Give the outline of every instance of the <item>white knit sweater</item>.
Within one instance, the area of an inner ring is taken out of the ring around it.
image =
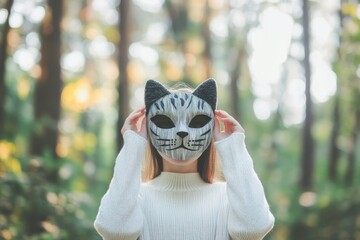
[[[137,239],[146,240],[216,240],[239,239],[250,240],[261,239],[273,228],[274,218],[270,211],[265,197],[263,188],[253,168],[253,164],[244,142],[245,135],[241,133],[235,133],[223,140],[216,142],[215,145],[220,156],[226,183],[221,182],[212,184],[205,183],[200,177],[198,173],[189,173],[185,174],[162,172],[160,176],[147,183],[141,184],[141,164],[146,148],[146,140],[131,130],[125,132],[124,137],[125,143],[116,160],[114,174],[108,190],[102,199],[94,225],[99,234],[106,240],[133,240]]]

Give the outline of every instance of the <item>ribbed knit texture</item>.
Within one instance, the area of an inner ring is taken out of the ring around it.
[[[176,240],[214,240],[240,239],[249,240],[262,239],[271,229],[274,223],[274,218],[269,209],[262,186],[253,168],[252,160],[246,149],[244,141],[245,136],[241,133],[236,133],[225,139],[215,143],[217,149],[222,161],[224,175],[227,183],[218,183],[210,184],[203,182],[198,173],[188,173],[184,174],[163,172],[158,177],[147,183],[140,184],[140,173],[141,163],[146,147],[146,140],[132,131],[128,131],[124,134],[125,144],[117,158],[113,178],[108,189],[101,202],[95,224],[95,228],[104,239]]]

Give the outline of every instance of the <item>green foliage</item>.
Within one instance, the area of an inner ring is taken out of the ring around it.
[[[294,223],[290,227],[290,233],[288,239],[308,239],[331,240],[336,240],[340,239],[345,240],[349,240],[358,239],[360,235],[360,191],[356,190],[348,191],[337,187],[333,187],[324,191],[316,196],[317,200],[313,206],[307,207],[300,207],[300,214]]]
[[[55,183],[50,180],[52,169],[48,169],[37,160],[32,160],[29,165],[27,170],[19,175],[9,173],[5,176],[0,178],[0,239],[27,239],[31,240],[70,239],[99,239],[92,227],[92,219],[89,219],[85,211],[86,207],[90,206],[93,207],[93,201],[90,195],[85,193],[69,191],[60,184]]]

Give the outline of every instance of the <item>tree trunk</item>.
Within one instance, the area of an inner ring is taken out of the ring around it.
[[[243,58],[245,49],[244,48],[243,44],[240,44],[237,49],[233,48],[230,52],[230,56],[231,62],[229,62],[230,67],[231,65],[230,72],[230,97],[232,113],[233,117],[239,121],[241,121],[240,118],[240,98],[238,84],[239,86],[239,80],[241,72],[241,62]]]
[[[328,172],[329,180],[333,182],[335,182],[337,178],[337,173],[338,163],[340,155],[340,150],[338,146],[337,145],[337,141],[340,130],[340,99],[339,95],[341,90],[340,89],[341,85],[340,87],[339,81],[337,88],[337,92],[335,96],[335,100],[333,114],[333,126],[330,139],[329,160],[329,167]],[[341,34],[343,27],[343,15],[341,10],[342,8],[342,0],[340,0],[339,19],[340,24],[339,39],[338,57],[339,60],[343,59],[342,58],[341,50],[342,42],[342,34]]]
[[[308,0],[303,0],[303,29],[304,31],[303,38],[305,55],[304,60],[305,76],[306,86],[305,90],[306,100],[306,108],[305,112],[306,114],[304,123],[303,134],[302,150],[301,167],[301,173],[300,186],[302,190],[307,190],[311,189],[313,182],[314,160],[314,142],[311,131],[312,131],[313,118],[312,103],[310,88],[311,82],[311,77],[310,54],[310,40],[309,11]]]
[[[130,28],[131,0],[121,0],[119,7],[119,20],[120,18],[119,26],[119,30],[121,38],[119,45],[118,65],[120,74],[119,76],[118,95],[119,95],[118,102],[119,111],[118,112],[117,138],[117,145],[119,151],[124,143],[123,137],[121,133],[121,129],[127,116],[129,113],[129,90],[128,75],[127,68],[129,60],[128,54],[130,41]]]
[[[63,0],[49,0],[48,3],[49,9],[44,21],[41,35],[42,39],[41,58],[40,64],[42,69],[40,78],[36,84],[35,91],[34,100],[35,122],[45,123],[40,132],[34,132],[32,150],[33,154],[40,155],[44,153],[44,151],[49,151],[55,157],[57,156],[56,151],[58,136],[58,130],[57,126],[60,118],[60,102],[62,86],[60,61],[61,53],[61,22],[63,11]]]
[[[3,27],[1,43],[0,48],[0,139],[4,137],[5,137],[5,127],[4,129],[5,121],[5,105],[6,91],[5,74],[6,70],[7,48],[8,43],[7,40],[8,34],[10,29],[9,22],[12,6],[14,1],[12,0],[8,0],[5,7],[8,13],[8,16],[5,22]]]
[[[206,78],[208,78],[212,76],[212,63],[211,44],[211,34],[209,26],[211,14],[209,4],[209,0],[207,0],[205,4],[205,13],[202,27],[203,27],[202,31],[203,39],[205,44],[205,48],[203,53],[203,57],[205,72]]]
[[[357,110],[355,114],[355,122],[354,129],[352,133],[351,140],[351,148],[348,157],[348,164],[345,177],[345,182],[346,186],[351,186],[353,182],[355,174],[355,168],[356,150],[357,142],[359,137],[360,127],[360,110]]]
[[[330,139],[329,161],[329,169],[328,173],[329,175],[329,179],[333,182],[335,182],[337,178],[337,174],[338,162],[340,154],[340,150],[337,145],[337,139],[339,134],[340,126],[340,111],[339,107],[340,103],[340,100],[338,96],[336,96],[335,101],[335,103],[333,115],[333,126]]]
[[[165,0],[165,6],[167,10],[169,17],[171,21],[172,30],[174,35],[174,38],[178,46],[184,57],[185,61],[187,61],[185,57],[187,52],[186,47],[186,31],[188,27],[189,23],[188,13],[187,8],[189,0],[186,0],[176,5],[170,0]],[[190,77],[188,64],[185,62],[183,70],[183,77],[182,81],[187,84],[192,85],[191,79]]]
[[[271,131],[273,133],[277,133],[280,129],[280,132],[283,125],[282,126],[282,121],[281,108],[280,104],[281,104],[282,93],[285,91],[286,85],[286,81],[289,77],[288,71],[286,70],[287,68],[286,63],[284,63],[284,71],[282,74],[279,85],[277,89],[276,99],[279,104],[273,118],[272,126]],[[272,139],[271,137],[271,147],[268,156],[269,156],[268,167],[270,169],[276,167],[276,162],[278,159],[279,146],[277,138],[273,137]],[[269,175],[271,171],[267,171]]]
[[[172,2],[171,0],[166,0],[165,3],[166,8],[168,12],[170,20],[171,20],[171,24],[175,39],[178,44],[183,42],[184,40],[184,34],[182,34],[186,31],[188,24],[189,20],[188,17],[187,8],[188,0],[184,1],[182,5],[180,6],[175,6]]]

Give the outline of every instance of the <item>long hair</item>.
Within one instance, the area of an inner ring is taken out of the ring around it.
[[[216,160],[216,151],[212,140],[208,147],[201,155],[198,159],[197,166],[197,170],[204,182],[211,183],[215,180]],[[143,176],[143,181],[148,181],[155,178],[160,175],[163,170],[163,161],[161,156],[156,149],[148,139],[147,153],[145,159],[145,166]]]

